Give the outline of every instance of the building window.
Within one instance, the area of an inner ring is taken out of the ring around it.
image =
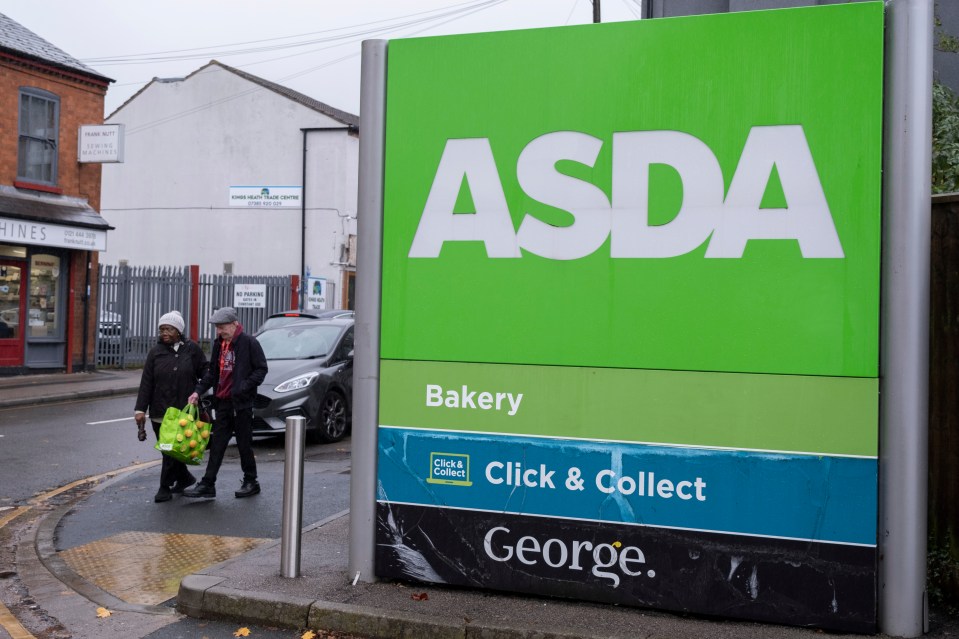
[[[28,334],[32,337],[40,337],[55,338],[61,337],[60,320],[62,313],[57,312],[58,308],[67,308],[61,302],[58,306],[58,299],[61,286],[61,260],[59,256],[47,254],[35,253],[31,257],[30,267],[28,309]]]
[[[52,186],[57,184],[57,166],[59,119],[59,99],[56,95],[39,89],[23,87],[20,90],[18,167],[18,179]]]

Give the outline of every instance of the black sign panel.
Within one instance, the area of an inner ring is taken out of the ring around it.
[[[813,626],[847,632],[870,633],[876,632],[876,550],[872,547],[776,539],[485,512],[446,509],[381,502],[377,507],[376,573],[380,577],[496,589],[768,622]]]

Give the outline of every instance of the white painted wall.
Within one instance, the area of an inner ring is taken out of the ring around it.
[[[101,263],[116,264],[125,259],[131,266],[199,264],[203,273],[222,273],[224,262],[234,262],[233,272],[242,275],[301,275],[303,215],[299,208],[265,209],[229,207],[229,186],[298,186],[302,183],[303,128],[340,127],[344,124],[213,64],[180,81],[154,81],[106,121],[125,124],[125,163],[103,165],[101,214],[116,229],[108,233],[107,251],[99,253]],[[314,277],[325,277],[336,285],[336,303],[339,299],[342,270],[340,246],[356,231],[358,139],[344,131],[307,133],[306,226],[305,266]]]
[[[356,234],[356,215],[358,184],[358,138],[352,137],[346,142],[342,132],[313,131],[307,133],[307,167],[308,181],[306,194],[307,216],[305,270],[315,277],[324,277],[335,283],[337,299],[340,292],[340,273],[344,267],[339,261],[346,256],[341,246],[348,244],[348,236]]]

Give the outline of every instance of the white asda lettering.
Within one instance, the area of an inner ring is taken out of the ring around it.
[[[518,156],[516,177],[523,191],[538,202],[569,212],[574,222],[559,228],[526,214],[515,231],[488,138],[450,139],[446,143],[408,256],[412,258],[437,258],[445,241],[481,241],[489,258],[521,258],[521,249],[548,259],[575,260],[592,254],[610,237],[612,258],[669,258],[689,253],[708,241],[706,258],[741,258],[749,240],[796,240],[804,258],[844,258],[844,254],[802,125],[752,126],[726,196],[720,163],[706,144],[690,134],[676,131],[637,131],[613,133],[611,202],[598,186],[558,172],[556,162],[567,159],[593,168],[604,141],[584,133],[572,131],[550,132],[531,141]],[[677,215],[666,225],[648,224],[649,166],[663,163],[675,169],[683,182],[683,202]],[[761,210],[760,206],[773,167],[777,168],[788,208]],[[465,177],[476,209],[474,214],[454,214],[455,200]]]
[[[645,564],[645,555],[637,546],[627,546],[620,548],[612,544],[598,544],[594,546],[592,542],[575,540],[571,542],[571,548],[562,539],[550,538],[541,544],[537,538],[528,535],[520,537],[513,546],[503,537],[511,533],[510,529],[499,526],[490,529],[484,537],[484,550],[488,557],[499,562],[508,562],[515,556],[516,560],[528,566],[536,565],[540,559],[550,568],[574,570],[584,570],[584,565],[580,562],[592,560],[591,574],[599,578],[608,579],[614,588],[618,587],[621,581],[620,574],[606,569],[618,567],[624,575],[635,577],[643,574],[641,565]],[[649,577],[655,576],[650,570]]]

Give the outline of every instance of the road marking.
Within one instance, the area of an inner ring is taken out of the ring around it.
[[[160,464],[163,460],[157,460],[149,462],[137,462],[126,467],[97,475],[77,480],[71,483],[43,494],[39,495],[29,502],[32,505],[38,505],[51,498],[59,494],[67,491],[77,486],[89,483],[93,483],[104,479],[108,479],[127,472]]]
[[[125,417],[123,418],[93,422],[89,422],[85,425],[99,425],[104,424],[121,422],[128,421],[134,419],[131,417]]]
[[[33,635],[28,632],[19,622],[16,618],[6,607],[1,601],[0,604],[0,626],[10,635],[11,639],[36,639]]]
[[[0,528],[4,527],[7,523],[21,514],[24,509],[15,507],[12,511],[5,514],[0,518]]]
[[[137,462],[126,467],[74,481],[66,485],[36,496],[28,502],[29,506],[23,507],[15,507],[9,512],[0,516],[0,528],[4,527],[8,522],[50,499],[77,486],[111,478],[120,474],[161,464],[163,460],[156,460],[148,462]]]
[[[8,633],[12,639],[35,639],[35,637],[26,630],[4,604],[0,600],[0,627]],[[2,528],[13,519],[29,509],[17,507],[0,517],[0,528]]]

